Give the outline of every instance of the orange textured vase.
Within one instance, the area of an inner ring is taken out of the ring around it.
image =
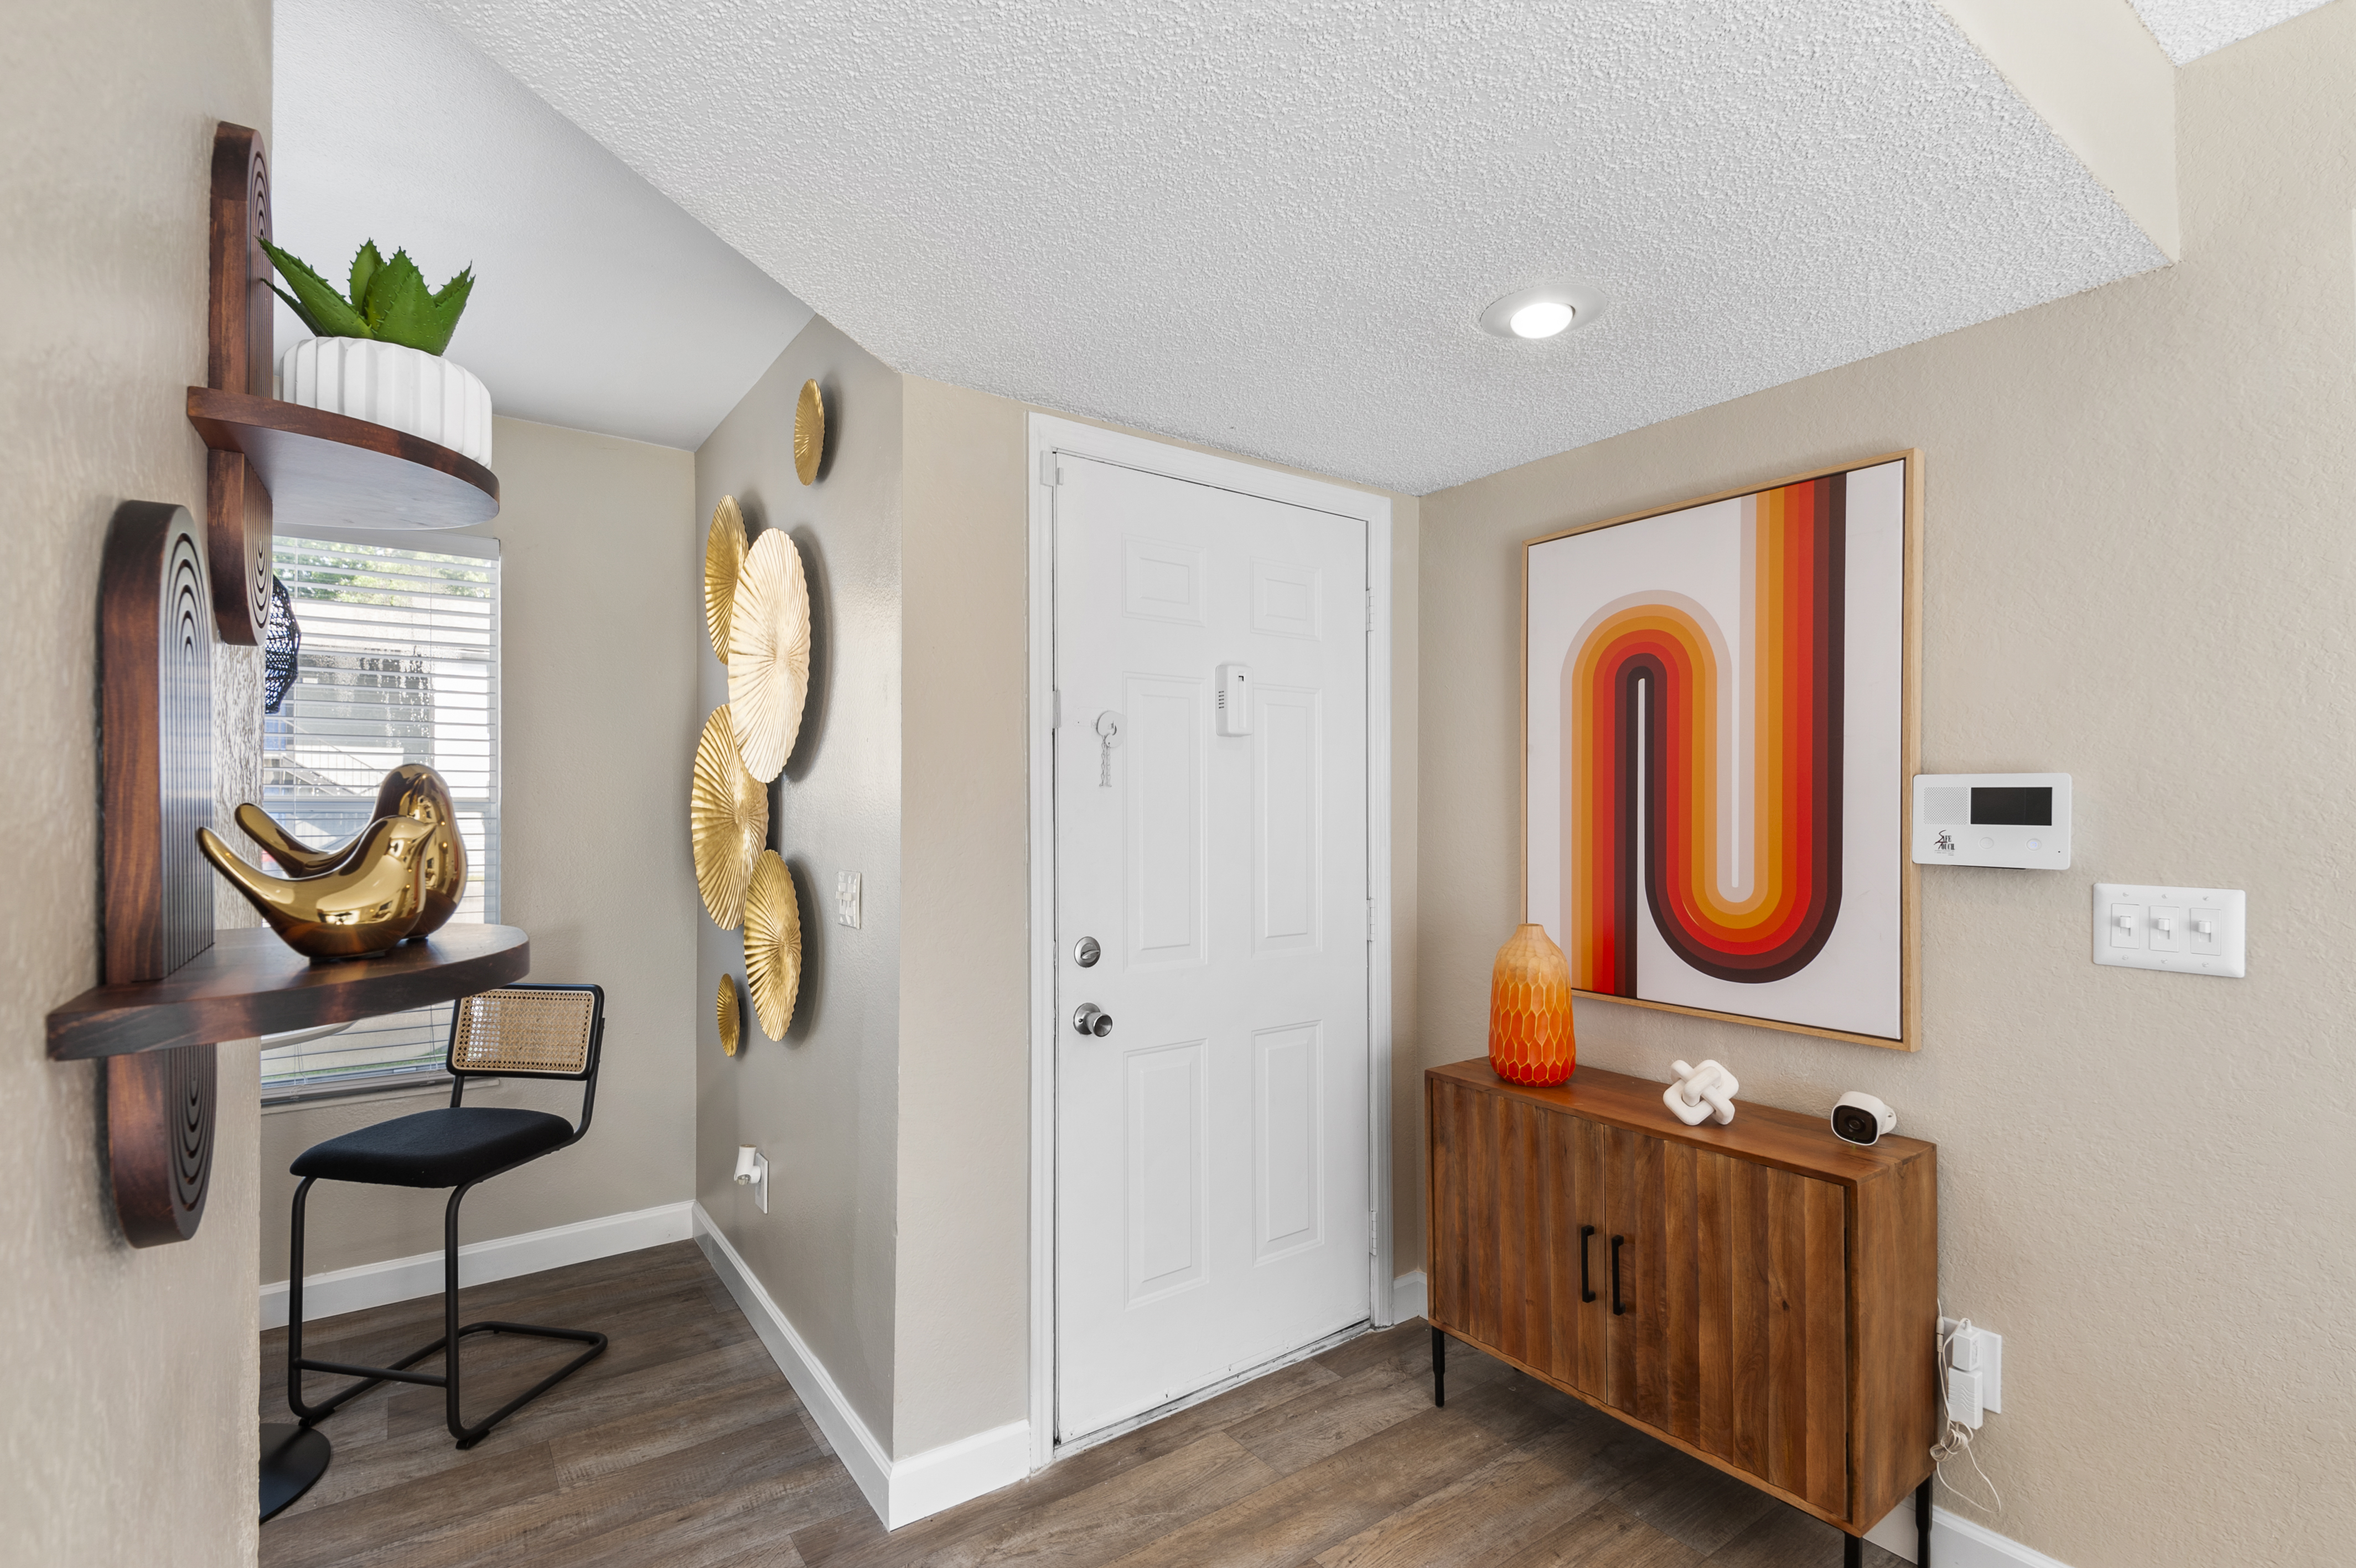
[[[1494,967],[1489,1053],[1493,1069],[1502,1079],[1519,1084],[1545,1087],[1562,1083],[1571,1076],[1576,1065],[1571,976],[1566,956],[1538,923],[1523,924],[1499,952]]]

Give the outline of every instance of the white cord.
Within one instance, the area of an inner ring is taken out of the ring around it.
[[[1944,1438],[1930,1449],[1938,1480],[1950,1491],[1973,1505],[2000,1515],[2003,1509],[2000,1494],[1972,1452],[1974,1429],[1955,1419],[1949,1405],[1948,1379],[1951,1349],[1955,1339],[1972,1328],[1969,1318],[1958,1319],[1954,1329],[1935,1342],[1937,1378],[1943,1413],[1947,1416]],[[1945,1461],[1959,1455],[1967,1459],[1993,1501],[1986,1505],[1949,1479],[1944,1473]],[[1938,1309],[1944,1319],[1943,1304]]]

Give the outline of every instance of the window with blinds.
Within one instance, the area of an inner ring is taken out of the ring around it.
[[[423,763],[441,773],[452,794],[468,860],[468,885],[455,922],[496,922],[498,903],[499,566],[495,540],[418,534],[421,548],[282,535],[274,542],[274,571],[288,591],[302,638],[295,675],[277,711],[263,715],[263,806],[295,837],[316,844],[346,841],[367,827],[382,775],[404,763]],[[264,1039],[261,1075],[265,1099],[300,1099],[441,1071],[451,1022],[451,1004],[355,1022],[332,1032],[306,1031]]]

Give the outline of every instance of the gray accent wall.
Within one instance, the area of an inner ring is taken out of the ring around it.
[[[798,742],[771,794],[771,841],[791,869],[803,927],[804,983],[784,1041],[766,1039],[747,1008],[744,1045],[734,1060],[721,1053],[712,1002],[723,972],[744,980],[742,932],[719,930],[702,911],[689,871],[684,884],[697,930],[694,1195],[828,1371],[871,1434],[893,1451],[901,958],[902,641],[901,525],[902,379],[822,319],[812,320],[695,453],[695,517],[672,548],[696,566],[696,586],[668,613],[672,635],[694,638],[697,701],[671,757],[683,785],[703,717],[727,700],[726,675],[703,630],[700,569],[710,515],[723,496],[736,496],[751,536],[783,528],[799,549],[809,585],[813,622],[811,684]],[[798,484],[791,457],[795,401],[807,379],[819,380],[830,411],[826,463],[815,485]],[[738,1145],[760,1147],[770,1162],[768,1213],[732,1179]],[[837,874],[862,874],[864,918],[856,931],[834,923]]]

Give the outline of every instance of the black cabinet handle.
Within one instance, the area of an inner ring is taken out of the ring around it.
[[[1627,1309],[1622,1298],[1621,1270],[1621,1249],[1625,1241],[1624,1236],[1616,1234],[1612,1237],[1612,1312],[1615,1315],[1624,1315]]]
[[[1582,1303],[1593,1303],[1598,1296],[1591,1287],[1590,1266],[1590,1242],[1596,1232],[1596,1226],[1582,1225],[1580,1231],[1581,1241],[1580,1284],[1580,1299]]]

